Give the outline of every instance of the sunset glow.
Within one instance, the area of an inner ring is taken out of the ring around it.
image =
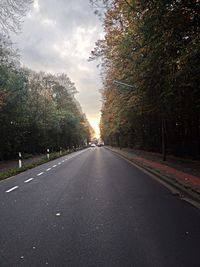
[[[98,138],[100,137],[100,131],[99,126],[100,120],[101,119],[92,117],[90,118],[89,116],[89,121],[91,125],[95,132],[95,137]]]

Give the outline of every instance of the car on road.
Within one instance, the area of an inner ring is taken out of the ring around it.
[[[102,143],[98,143],[97,145],[98,147],[102,147],[104,145]]]
[[[94,144],[89,145],[92,147],[96,147],[96,145]]]

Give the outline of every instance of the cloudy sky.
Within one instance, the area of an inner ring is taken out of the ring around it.
[[[88,62],[89,55],[97,39],[103,38],[103,29],[100,22],[93,12],[88,0],[35,0],[30,11],[24,19],[22,32],[12,38],[16,44],[20,51],[22,64],[34,70],[39,71],[41,70],[46,72],[57,73],[65,72],[73,82],[75,82],[76,87],[79,92],[76,96],[92,126],[96,129],[99,122],[101,105],[99,89],[102,87],[98,68],[96,68],[97,62]]]

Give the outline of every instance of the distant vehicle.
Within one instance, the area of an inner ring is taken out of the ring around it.
[[[100,147],[104,145],[102,143],[98,143],[97,146]]]
[[[98,147],[104,146],[104,142],[100,140],[97,144]]]
[[[89,145],[92,147],[96,147],[96,145],[94,144]]]

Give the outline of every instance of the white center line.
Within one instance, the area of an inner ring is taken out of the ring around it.
[[[37,174],[37,176],[41,176],[44,172],[40,172],[42,173]]]
[[[63,164],[65,160],[62,160]]]
[[[23,182],[26,183],[27,183],[34,179],[35,178],[31,178],[25,181]]]
[[[53,165],[53,169],[54,168],[58,165]]]
[[[59,162],[58,165],[61,165],[61,162]]]
[[[48,168],[47,170],[46,168],[46,171],[50,171],[51,169],[52,168]]]
[[[16,186],[6,191],[8,193],[18,188],[18,186]]]

